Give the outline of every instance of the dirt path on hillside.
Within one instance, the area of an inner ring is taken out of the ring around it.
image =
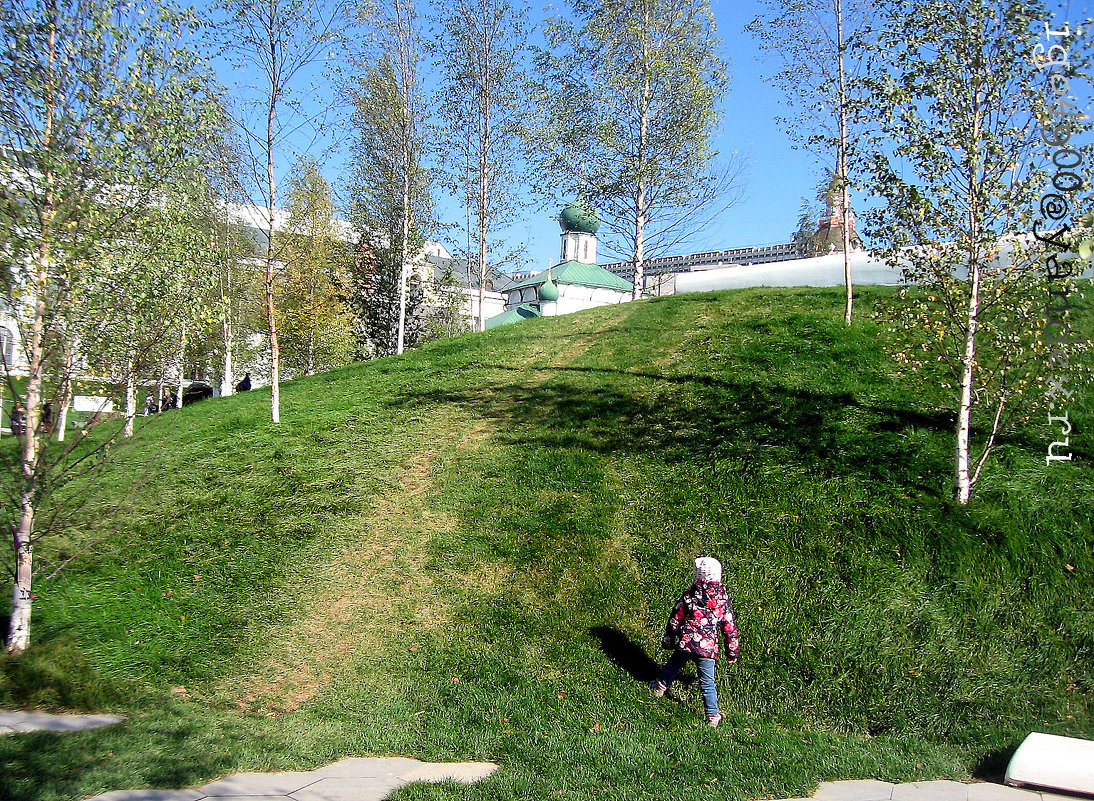
[[[355,652],[365,653],[383,649],[386,633],[403,630],[409,624],[429,628],[443,626],[444,610],[429,608],[427,600],[434,596],[433,577],[422,569],[431,535],[457,525],[457,520],[430,508],[435,460],[448,449],[463,451],[479,448],[493,432],[487,420],[460,420],[452,413],[440,416],[432,430],[443,433],[422,450],[408,458],[391,490],[376,497],[372,509],[362,518],[341,522],[352,529],[338,538],[343,544],[313,579],[313,591],[301,597],[305,610],[285,629],[270,632],[253,645],[257,657],[250,675],[227,677],[215,690],[217,696],[230,699],[241,712],[263,712],[274,715],[292,712],[353,670]]]
[[[556,355],[549,365],[550,368],[562,368],[570,365],[589,350],[603,332],[619,324],[628,318],[633,312],[633,307],[626,305],[621,305],[618,309],[618,313],[609,316],[594,329],[568,342],[565,350]]]
[[[420,630],[439,629],[449,621],[442,585],[452,580],[475,585],[488,593],[504,582],[506,575],[481,572],[473,576],[439,576],[423,569],[433,535],[457,527],[459,520],[432,507],[435,461],[451,454],[478,449],[493,435],[499,419],[476,416],[476,409],[453,407],[436,411],[425,437],[434,437],[419,451],[409,456],[388,491],[375,496],[370,511],[356,519],[339,520],[330,540],[342,543],[307,577],[309,591],[298,594],[300,611],[285,628],[269,630],[252,642],[252,668],[246,675],[226,677],[214,690],[215,695],[232,703],[243,713],[283,714],[294,711],[340,680],[351,680],[358,661],[354,654],[383,652],[390,644],[387,639],[411,625]],[[604,332],[626,320],[633,309],[620,307],[593,328],[567,340],[561,349],[530,354],[529,369],[517,382],[526,386],[544,383],[555,369],[567,367],[589,351]],[[494,397],[492,403],[506,402]]]

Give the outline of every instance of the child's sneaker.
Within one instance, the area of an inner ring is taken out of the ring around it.
[[[659,698],[663,697],[668,687],[657,679],[648,685],[651,692],[654,697]]]
[[[712,728],[718,727],[723,718],[722,714],[718,714],[713,716],[708,716],[706,719],[707,725]]]

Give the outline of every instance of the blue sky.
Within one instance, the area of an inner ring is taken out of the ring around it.
[[[722,55],[730,66],[731,84],[722,101],[722,123],[714,145],[723,154],[739,156],[746,163],[741,200],[727,210],[681,251],[690,252],[788,241],[796,227],[802,199],[812,196],[825,164],[812,153],[798,147],[776,119],[789,113],[782,93],[769,79],[779,65],[743,27],[758,15],[767,11],[761,0],[712,0],[718,33],[723,43]],[[542,269],[559,257],[559,228],[554,218],[559,209],[531,207],[518,213],[501,232],[509,247],[525,246],[526,263],[509,265],[507,271],[531,268]],[[325,173],[336,187],[343,190],[349,130],[333,124],[327,127],[324,138],[333,150],[325,159]],[[1077,22],[1091,15],[1091,0],[1066,1],[1053,4],[1056,20]],[[246,94],[247,74],[220,68],[221,79],[235,94]],[[458,224],[463,216],[455,202],[438,194],[439,209],[445,222]],[[435,237],[452,250],[461,237],[458,230]],[[293,154],[282,153],[282,185]],[[307,137],[294,140],[298,148],[312,147]],[[303,101],[318,94],[301,86]],[[852,196],[853,205],[860,206],[863,198]]]

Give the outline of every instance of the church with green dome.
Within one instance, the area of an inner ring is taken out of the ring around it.
[[[562,315],[589,308],[626,302],[632,299],[632,283],[597,265],[597,233],[600,227],[600,219],[595,209],[583,198],[579,197],[564,208],[557,218],[562,229],[561,261],[544,272],[529,276],[503,289],[507,294],[506,311],[486,321],[487,329],[533,317]]]

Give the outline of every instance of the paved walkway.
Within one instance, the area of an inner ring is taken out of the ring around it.
[[[182,790],[135,790],[111,791],[87,801],[380,801],[397,788],[412,782],[433,782],[451,781],[473,783],[494,773],[499,767],[491,763],[427,763],[405,758],[347,758],[322,768],[309,772],[252,773],[235,774],[198,788]],[[874,780],[822,782],[811,799],[790,799],[786,801],[1074,801],[1074,797],[1010,787],[998,784],[936,781],[897,784]],[[84,730],[121,722],[125,717],[113,715],[57,715],[35,712],[0,712],[0,734],[41,730],[64,732]]]
[[[107,792],[88,801],[229,801],[380,801],[397,788],[412,782],[434,782],[451,781],[472,783],[488,776],[498,769],[492,763],[460,763],[450,764],[426,763],[404,758],[348,758],[314,771],[278,773],[248,773],[236,774],[195,789],[185,790],[133,790]]]
[[[499,767],[491,763],[427,763],[405,758],[347,758],[322,768],[309,772],[252,773],[235,774],[198,788],[182,790],[128,790],[107,792],[88,801],[269,801],[380,801],[397,788],[412,782],[433,783],[447,781],[471,783],[491,775]],[[64,733],[92,729],[121,722],[126,718],[115,715],[57,715],[38,712],[0,711],[0,735],[41,730]]]
[[[877,780],[853,780],[821,783],[811,799],[792,799],[787,801],[1075,801],[1074,797],[1021,789],[993,783],[965,783],[953,781],[933,781],[896,784]]]
[[[41,730],[60,732],[70,732],[91,729],[122,722],[126,718],[115,715],[57,715],[39,712],[11,711],[0,711],[0,735]]]

